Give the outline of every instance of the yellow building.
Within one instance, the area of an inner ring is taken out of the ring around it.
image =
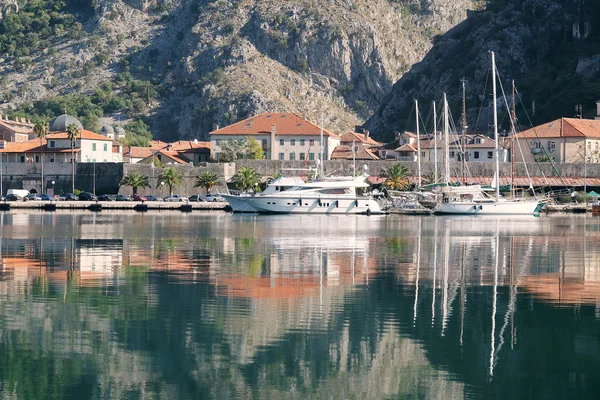
[[[516,134],[519,147],[515,141],[515,148],[511,150],[516,162],[532,162],[536,160],[545,161],[549,159],[556,162],[577,163],[589,162],[594,163],[600,162],[600,120],[579,119],[571,118],[561,118]]]

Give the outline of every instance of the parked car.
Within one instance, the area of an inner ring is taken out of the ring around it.
[[[11,194],[7,194],[6,199],[8,201],[20,201],[24,198],[23,197],[19,195],[14,193],[9,193]]]
[[[79,197],[79,200],[84,201],[97,201],[98,199],[96,195],[90,192],[81,192],[78,197]]]
[[[52,196],[48,194],[41,194],[40,197],[42,201],[51,201],[55,200],[54,196]]]
[[[121,195],[116,195],[115,200],[118,201],[130,201],[130,197],[129,196]]]
[[[103,194],[103,195],[98,196],[98,200],[101,201],[115,201],[116,199],[116,195]]]
[[[67,201],[78,201],[79,199],[80,198],[76,195],[72,193],[66,193],[65,195],[64,193],[64,200]],[[63,195],[61,195],[61,201],[63,196]]]
[[[184,196],[178,195],[174,195],[172,196],[167,197],[163,200],[166,202],[184,202],[188,201],[188,198]]]
[[[162,197],[151,195],[146,196],[146,197],[148,201],[160,201],[158,202],[164,201]]]
[[[188,198],[189,202],[204,202],[206,201],[202,196],[198,195],[193,195]]]
[[[147,197],[139,195],[132,195],[131,198],[132,201],[143,201],[141,202],[147,201]]]
[[[39,195],[34,193],[31,193],[27,195],[22,199],[25,201],[41,201],[42,199]]]
[[[221,196],[210,193],[207,193],[204,197],[203,195],[203,199],[208,202],[223,202],[227,201]]]

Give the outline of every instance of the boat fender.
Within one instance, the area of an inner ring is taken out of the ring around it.
[[[358,208],[359,204],[358,198],[355,202],[356,208],[357,206]]]
[[[479,210],[482,210],[483,206],[481,204],[479,207]]]
[[[368,215],[366,216],[370,216],[371,215],[371,211],[370,208],[367,208],[366,214]]]
[[[318,199],[318,205],[321,206],[322,205],[321,200],[322,199]]]

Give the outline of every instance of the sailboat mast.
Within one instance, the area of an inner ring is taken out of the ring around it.
[[[446,93],[443,94],[444,112],[444,142],[445,152],[444,156],[445,164],[445,168],[444,172],[445,176],[445,183],[449,185],[450,179],[450,171],[449,148],[449,132],[448,109],[448,105],[446,95]]]
[[[512,89],[511,120],[511,124],[512,128],[511,137],[511,184],[512,198],[515,194],[514,184],[515,170],[515,151],[514,144],[515,146],[516,124],[516,106],[515,87],[514,78],[512,81]]]
[[[466,103],[466,81],[463,76],[462,83],[462,131],[461,150],[462,154],[461,158],[462,162],[462,174],[463,184],[466,184],[466,134],[467,126]]]
[[[498,129],[496,97],[496,73],[495,56],[493,50],[491,53],[492,67],[492,71],[493,103],[493,117],[494,131],[495,153],[495,171],[496,193],[496,200],[499,200],[499,189],[500,185],[499,178],[499,159],[498,136]]]
[[[320,172],[321,178],[323,178],[324,172],[324,156],[325,152],[323,139],[323,113],[321,110],[320,121],[320,149],[321,155]]]
[[[434,176],[435,182],[433,183],[438,183],[438,158],[437,147],[438,143],[437,138],[437,121],[436,104],[434,100],[433,102],[433,120],[434,142]]]
[[[421,170],[421,155],[420,138],[419,123],[419,119],[418,100],[415,99],[415,104],[416,124],[417,146],[417,162],[418,176],[417,183],[419,188],[421,185],[421,179],[422,175]]]

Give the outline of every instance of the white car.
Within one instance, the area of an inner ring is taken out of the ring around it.
[[[184,196],[178,195],[172,195],[174,196],[165,197],[164,200],[166,202],[187,202],[188,200],[188,198]]]
[[[225,198],[221,197],[221,196],[210,193],[207,193],[206,195],[202,197],[205,201],[210,202],[226,202]]]

